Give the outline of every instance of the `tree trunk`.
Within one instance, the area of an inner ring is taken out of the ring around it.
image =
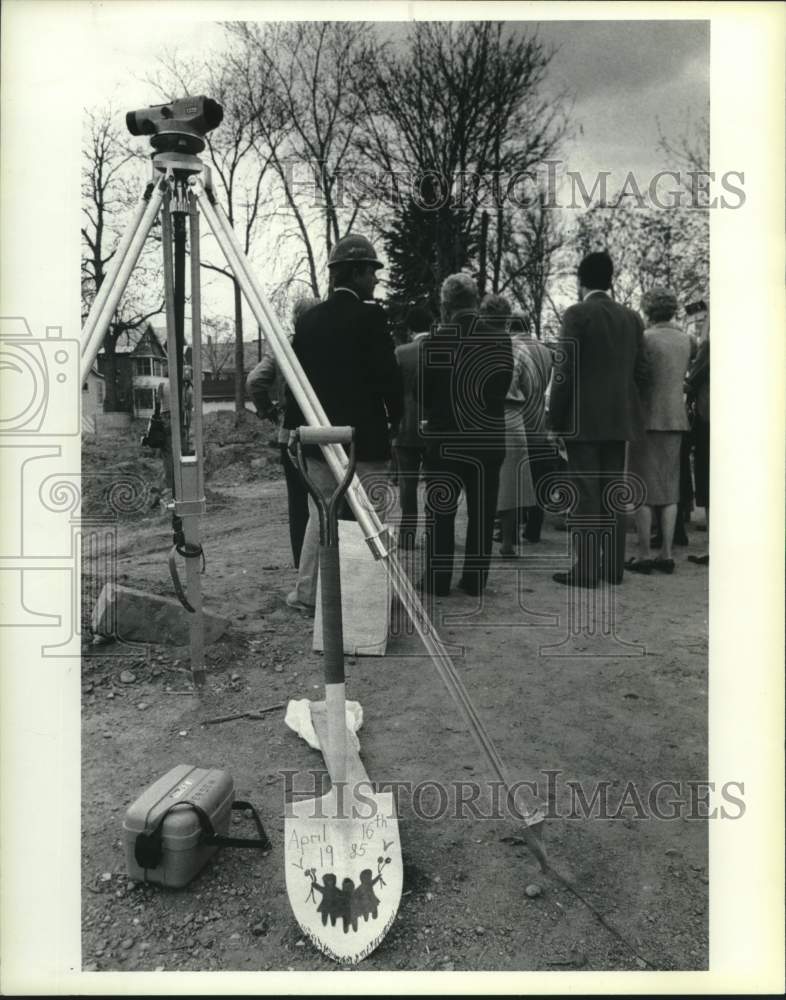
[[[105,336],[104,340],[105,364],[104,378],[105,384],[105,395],[103,407],[104,412],[117,412],[117,372],[115,348],[115,338],[110,330]]]
[[[481,215],[480,241],[479,254],[479,267],[478,288],[480,299],[485,295],[487,275],[487,249],[488,229],[489,219],[488,212],[484,210]]]
[[[243,336],[242,299],[241,289],[237,279],[233,278],[234,304],[235,328],[235,379],[234,383],[235,393],[235,411],[238,416],[243,413],[245,406],[245,384]]]

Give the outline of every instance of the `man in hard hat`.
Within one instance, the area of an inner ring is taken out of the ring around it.
[[[384,311],[371,301],[377,280],[376,271],[383,266],[370,242],[360,235],[351,234],[336,242],[328,259],[331,295],[297,319],[292,346],[332,426],[352,426],[355,430],[356,470],[372,501],[384,502],[387,464],[391,454],[390,442],[398,427],[403,407],[402,381]],[[289,606],[309,613],[315,609],[319,534],[317,509],[309,496],[310,516],[303,541],[296,589],[286,597]],[[335,480],[318,446],[304,448],[310,476],[319,489],[327,489]],[[288,388],[285,427],[293,429],[307,422]]]

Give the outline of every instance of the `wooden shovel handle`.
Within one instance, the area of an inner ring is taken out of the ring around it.
[[[301,426],[298,431],[301,443],[307,445],[349,444],[353,436],[353,427],[347,426],[313,427]]]
[[[338,546],[324,544],[320,549],[319,562],[321,582],[321,593],[325,684],[335,684],[344,682],[343,624],[342,617],[339,553]]]

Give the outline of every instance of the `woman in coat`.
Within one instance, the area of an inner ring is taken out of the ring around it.
[[[505,458],[500,470],[497,510],[501,532],[500,554],[505,557],[515,557],[521,508],[529,508],[535,504],[535,495],[530,468],[525,421],[527,391],[531,389],[530,357],[522,336],[512,336],[513,371],[504,406],[505,420]],[[511,314],[510,305],[504,297],[497,295],[487,295],[481,304],[480,311],[481,322],[503,329],[508,327]]]
[[[642,479],[645,489],[645,502],[636,513],[638,556],[627,561],[626,568],[635,572],[650,573],[653,568],[671,574],[675,565],[671,553],[680,493],[680,448],[682,435],[689,427],[683,391],[684,378],[695,349],[694,339],[673,322],[677,309],[677,299],[673,292],[663,287],[654,287],[644,296],[642,307],[649,323],[644,335],[645,349],[650,371],[650,381],[642,391],[646,433],[645,438],[629,443],[628,472]],[[650,539],[653,515],[659,517],[662,540],[660,553],[653,558],[650,552]]]

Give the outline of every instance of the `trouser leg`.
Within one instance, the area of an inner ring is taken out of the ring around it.
[[[298,569],[306,526],[309,518],[308,495],[299,473],[292,460],[287,445],[282,443],[279,446],[287,493],[289,529],[291,548],[295,567]]]
[[[552,454],[545,452],[546,445],[528,437],[528,445],[533,486],[537,498],[539,484],[542,478],[552,471],[554,464]],[[535,543],[540,540],[544,516],[543,508],[536,504],[526,508],[526,524],[524,536],[527,541]]]
[[[622,499],[626,491],[626,480],[625,463],[626,445],[624,441],[601,442],[599,453],[602,475],[600,482],[601,515],[611,520],[611,530],[604,533],[601,548],[601,570],[605,579],[618,583],[622,580],[624,571],[626,532],[626,516],[622,506]]]
[[[400,530],[403,544],[409,544],[414,542],[418,520],[418,493],[419,475],[422,462],[422,449],[402,446],[395,449],[398,471],[399,497],[401,512]]]
[[[489,456],[482,459],[467,460],[461,464],[467,500],[467,529],[462,583],[469,592],[479,594],[484,591],[487,580],[492,549],[494,517],[496,508],[502,455],[498,458]]]
[[[454,539],[455,518],[462,486],[461,480],[451,462],[436,455],[428,455],[425,465],[426,493],[425,498],[426,540],[423,583],[426,591],[443,595],[449,594],[452,576],[455,544]]]
[[[595,584],[600,576],[600,530],[599,525],[601,514],[601,465],[598,445],[592,442],[566,442],[569,472],[577,492],[577,502],[573,513],[579,517],[572,529],[575,547],[572,574]]]

